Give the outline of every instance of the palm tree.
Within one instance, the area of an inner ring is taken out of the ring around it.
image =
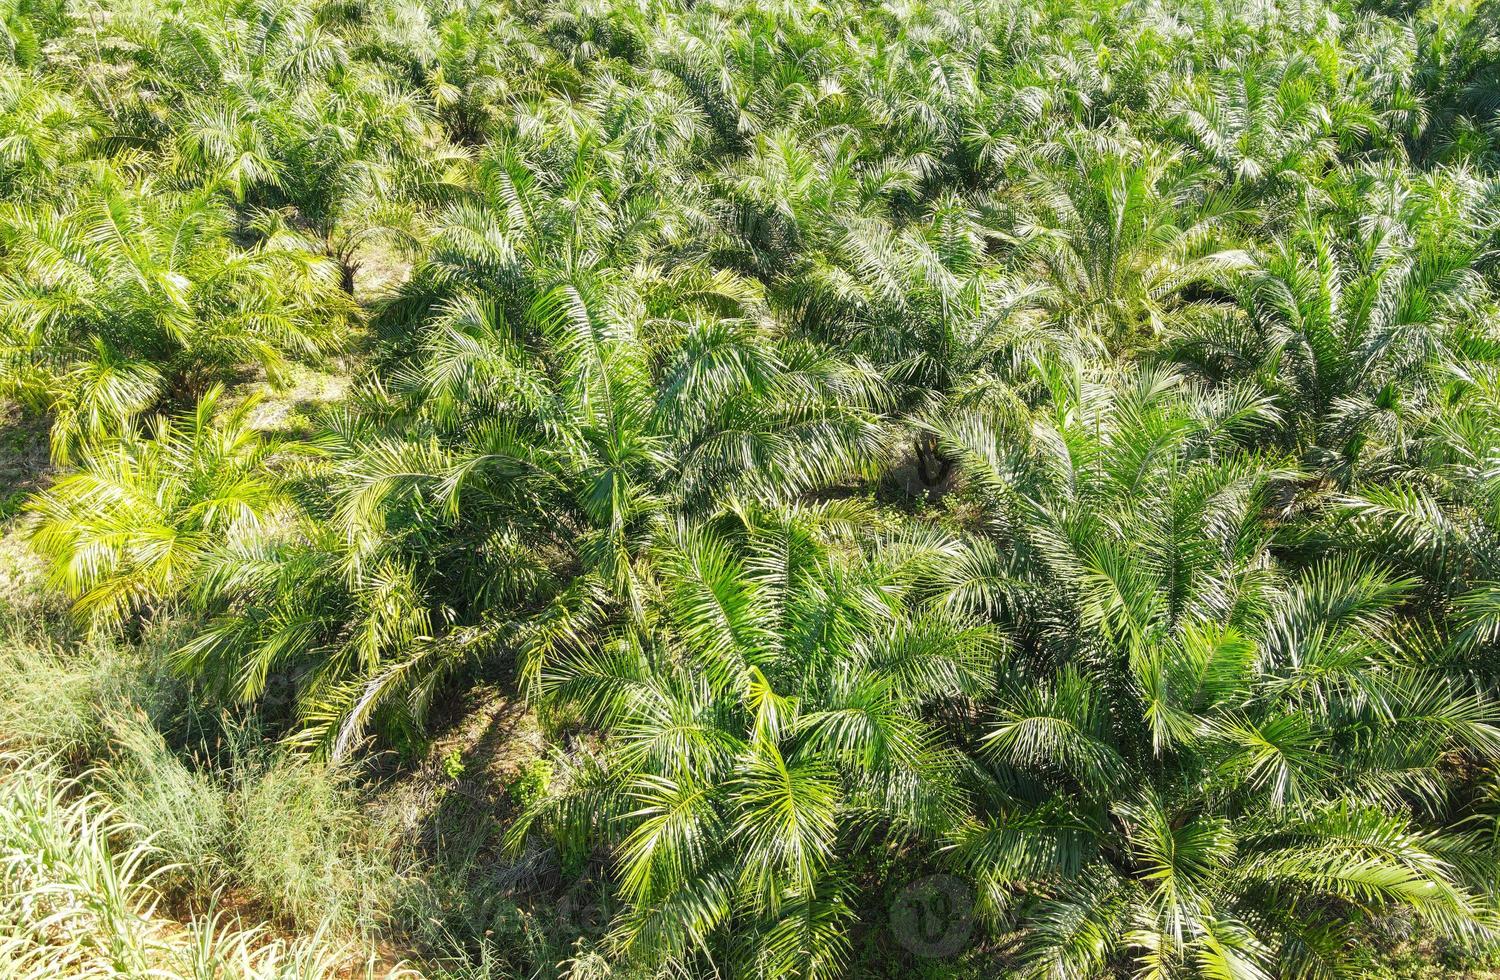
[[[614,923],[609,942],[620,954],[659,969],[728,971],[734,975],[825,976],[841,974],[849,958],[855,855],[878,839],[890,843],[933,837],[951,823],[958,801],[959,759],[931,715],[940,704],[977,695],[988,680],[999,637],[991,625],[945,608],[935,588],[934,568],[962,551],[951,538],[902,536],[881,547],[856,532],[859,509],[824,505],[777,510],[731,509],[700,528],[679,523],[664,530],[650,552],[659,579],[644,614],[588,649],[545,660],[537,667],[548,704],[574,708],[608,735],[600,758],[589,760],[510,831],[518,843],[533,825],[546,826],[563,841],[608,841],[626,908]]]
[[[220,412],[223,390],[216,385],[206,392],[193,411],[175,419],[157,415],[145,435],[128,428],[117,436],[92,442],[76,468],[30,502],[32,544],[50,563],[50,580],[75,602],[78,611],[100,622],[119,622],[181,599],[196,581],[213,549],[240,544],[285,518],[290,502],[274,467],[277,461],[307,449],[261,436],[247,424],[257,400],[252,397]]]
[[[1176,325],[1212,317],[1217,309],[1213,291],[1225,292],[1230,274],[1248,266],[1248,256],[1228,242],[1228,229],[1249,214],[1232,193],[1205,191],[1179,155],[1098,134],[1066,137],[1038,149],[1020,201],[1024,217],[1011,223],[1011,234],[1052,290],[1060,319],[1074,332],[1099,337],[1121,350],[1174,329]],[[1195,287],[1202,290],[1201,298],[1184,294]]]
[[[55,189],[62,169],[87,156],[90,145],[97,135],[97,120],[87,104],[72,96],[52,80],[6,66],[0,68],[0,185],[9,200],[32,199]]]
[[[1496,59],[1495,44],[1500,28],[1495,12],[1486,6],[1431,11],[1419,24],[1419,62],[1416,84],[1430,110],[1424,126],[1411,142],[1417,154],[1428,159],[1465,159],[1485,163],[1494,161],[1497,103],[1493,85],[1500,66]]]
[[[1184,91],[1175,125],[1181,139],[1199,156],[1221,171],[1221,180],[1256,193],[1308,192],[1335,155],[1340,132],[1369,126],[1357,103],[1327,104],[1325,79],[1309,56],[1276,54],[1226,64],[1222,71],[1200,81],[1197,90]]]
[[[625,272],[580,263],[585,247],[634,249],[629,239],[617,239],[604,201],[598,226],[561,204],[589,174],[556,184],[512,155],[481,165],[492,201],[454,206],[435,237],[440,246],[394,308],[433,311],[415,346],[402,340],[386,386],[373,389],[364,419],[339,426],[312,510],[340,532],[311,529],[281,543],[222,553],[223,575],[204,578],[203,605],[216,617],[186,656],[245,697],[258,697],[264,677],[295,666],[305,681],[303,710],[312,740],[341,752],[355,745],[373,717],[403,723],[417,718],[441,678],[487,657],[527,655],[574,619],[641,610],[652,585],[646,550],[663,513],[703,513],[736,494],[784,500],[864,474],[882,447],[872,409],[882,402],[878,376],[863,364],[778,335],[753,282],[691,264],[669,274],[648,265]],[[574,235],[573,242],[535,233],[544,229]],[[635,231],[650,237],[660,225],[644,222]],[[236,574],[240,564],[261,569],[255,577]]]
[[[1454,934],[1493,928],[1464,858],[1430,836],[1419,820],[1442,806],[1444,753],[1494,754],[1499,733],[1481,691],[1434,659],[1400,609],[1414,584],[1368,566],[1328,561],[1288,577],[1271,560],[1268,515],[1279,484],[1297,475],[1270,459],[1236,452],[1236,443],[1276,418],[1267,400],[1227,392],[1211,398],[1162,373],[1099,381],[1077,371],[1054,378],[1050,419],[1028,426],[970,421],[944,434],[991,508],[986,526],[1001,537],[985,562],[957,566],[954,596],[967,608],[1001,608],[1018,645],[993,707],[993,721],[976,743],[975,812],[950,837],[953,856],[976,876],[990,914],[1014,917],[1023,930],[1020,962],[1036,976],[1078,976],[1116,969],[1159,976],[1336,974],[1360,963],[1348,937],[1363,919],[1397,905]]]
[[[1358,233],[1346,237],[1330,222],[1306,216],[1260,260],[1260,268],[1244,281],[1241,302],[1249,318],[1241,323],[1229,318],[1186,330],[1180,342],[1188,357],[1216,376],[1252,374],[1281,401],[1288,415],[1288,437],[1307,454],[1306,462],[1344,485],[1389,466],[1389,453],[1399,453],[1442,384],[1432,371],[1466,335],[1484,291],[1474,267],[1478,246],[1468,227],[1489,221],[1482,207],[1471,210],[1434,206],[1437,194],[1452,202],[1463,201],[1461,185],[1442,188],[1405,185],[1382,173],[1354,175],[1346,190],[1366,201],[1388,194],[1387,213],[1369,216]]]
[[[9,353],[0,389],[53,415],[53,456],[65,462],[86,439],[118,434],[137,416],[171,398],[188,399],[243,365],[255,364],[276,379],[290,358],[312,360],[333,347],[352,310],[336,293],[330,268],[291,234],[273,233],[255,247],[239,248],[230,241],[226,209],[210,194],[176,196],[120,186],[118,176],[109,175],[72,208],[12,207],[0,217],[0,248],[8,261],[0,280],[0,331]]]
[[[349,70],[319,83],[301,86],[284,111],[271,117],[281,174],[275,184],[266,188],[268,204],[293,208],[296,223],[322,244],[325,253],[338,264],[343,291],[352,295],[363,249],[383,237],[412,235],[414,231],[410,201],[445,193],[451,184],[462,181],[462,154],[449,151],[433,133],[432,108],[421,95],[396,85],[381,72]],[[304,51],[315,67],[319,57]]]

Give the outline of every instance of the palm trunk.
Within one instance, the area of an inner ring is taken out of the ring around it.
[[[947,479],[951,473],[954,461],[939,450],[936,439],[933,435],[925,433],[917,439],[914,446],[917,474],[924,485],[930,490],[940,487]]]

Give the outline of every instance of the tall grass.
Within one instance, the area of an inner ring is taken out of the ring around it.
[[[386,828],[391,808],[368,807],[353,776],[279,747],[275,733],[251,714],[230,713],[202,697],[169,664],[181,636],[169,617],[144,626],[131,642],[69,628],[34,599],[0,594],[0,891],[0,979],[53,977],[274,978],[378,975],[369,951],[378,947],[425,950],[441,963],[437,977],[512,978],[566,957],[527,929],[505,930],[483,914],[461,941],[445,930],[449,903],[488,911],[492,888],[460,855],[453,889],[435,888],[436,866],[412,875],[412,827]]]
[[[199,899],[213,894],[234,879],[235,854],[229,849],[232,830],[231,801],[218,780],[208,773],[187,765],[173,753],[160,733],[140,711],[110,715],[106,721],[112,735],[111,752],[101,761],[96,780],[107,799],[135,825],[150,829],[154,846],[172,861],[172,869],[163,874],[163,885],[169,892]]]
[[[405,884],[403,861],[391,838],[364,814],[348,773],[330,768],[255,740],[250,751],[237,753],[229,772],[237,882],[288,925],[306,930],[319,924],[345,935],[369,940],[389,926],[390,912]]]
[[[149,628],[138,644],[124,645],[95,632],[71,637],[43,622],[0,606],[0,674],[7,682],[0,690],[0,751],[36,751],[82,762],[106,752],[114,733],[111,719],[125,711],[137,711],[155,726],[179,725],[200,710],[192,702],[188,685],[167,668],[167,652],[177,644],[178,636],[170,625]]]
[[[205,705],[164,665],[175,640],[169,630],[150,630],[134,645],[92,636],[51,639],[33,622],[11,619],[0,638],[0,842],[0,977],[300,977],[345,976],[389,926],[389,911],[404,883],[392,845],[362,813],[349,777],[279,748],[253,718],[233,718]],[[230,896],[237,915],[222,911]],[[301,939],[274,938],[282,930]]]
[[[8,636],[0,636],[0,674],[8,679],[0,699],[0,749],[13,752],[35,750],[72,758],[83,758],[97,751],[107,739],[102,716],[103,703],[120,678],[120,656],[110,644],[102,643],[88,652],[69,651],[54,641],[35,638],[13,627]]]
[[[156,882],[169,871],[149,837],[76,780],[61,776],[52,760],[10,754],[0,758],[0,976],[22,980],[107,977],[242,978],[249,980],[305,980],[377,973],[373,962],[354,963],[350,946],[329,940],[321,930],[291,941],[271,936],[264,927],[246,926],[222,911],[179,922],[157,915],[161,895]],[[399,969],[386,975],[413,974]]]

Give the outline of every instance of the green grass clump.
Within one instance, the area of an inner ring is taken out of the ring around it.
[[[377,830],[362,813],[346,776],[301,757],[275,753],[258,763],[246,761],[235,774],[233,839],[237,854],[237,880],[287,924],[304,929],[323,921],[343,934],[370,936],[386,924],[389,909],[401,885],[401,875],[388,841],[377,839]]]
[[[375,966],[320,930],[289,941],[219,910],[180,922],[160,916],[162,878],[172,870],[142,828],[130,822],[78,779],[61,776],[54,761],[12,754],[0,757],[0,975],[10,980],[123,977],[180,980],[223,977],[239,980],[319,980],[336,976],[377,975]],[[387,970],[388,978],[413,973]]]
[[[551,762],[542,756],[526,762],[520,772],[507,788],[508,793],[517,806],[524,808],[533,805],[546,794],[553,778],[553,767]]]
[[[33,749],[83,760],[102,753],[113,736],[111,719],[128,706],[156,724],[183,719],[190,711],[188,686],[166,669],[165,654],[174,642],[168,630],[154,630],[137,646],[122,645],[96,633],[78,639],[60,639],[43,632],[33,623],[0,620],[0,674],[8,680],[0,697],[0,750],[12,751]]]
[[[278,747],[256,721],[210,712],[166,665],[172,631],[151,628],[135,646],[111,641],[96,634],[65,642],[40,635],[39,624],[14,622],[0,649],[0,669],[9,681],[0,691],[0,750],[7,753],[0,777],[29,792],[40,779],[58,782],[59,803],[29,819],[35,833],[51,832],[58,841],[83,833],[85,816],[62,797],[79,796],[106,826],[101,837],[136,864],[127,869],[149,881],[151,909],[159,904],[191,919],[209,916],[227,894],[244,915],[342,949],[363,948],[389,925],[389,913],[404,882],[395,845],[381,836],[363,811],[349,774]],[[117,888],[100,877],[89,889]],[[24,761],[49,759],[45,767]]]
[[[234,879],[238,859],[231,838],[233,822],[232,801],[221,782],[209,774],[185,764],[167,745],[164,738],[140,712],[110,716],[108,723],[113,735],[110,755],[99,763],[97,779],[105,796],[135,825],[150,829],[152,844],[172,862],[163,874],[163,883],[176,893],[199,899],[207,898]]]

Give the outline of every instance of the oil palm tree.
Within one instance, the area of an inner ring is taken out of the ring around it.
[[[88,147],[97,134],[97,121],[86,102],[82,102],[51,80],[7,66],[0,69],[0,184],[9,199],[23,199],[53,189],[62,169],[88,156]]]
[[[1035,151],[1036,162],[1025,183],[1022,217],[1011,231],[1060,305],[1056,314],[1075,332],[1102,338],[1119,350],[1167,332],[1174,324],[1199,319],[1214,313],[1213,293],[1226,291],[1229,275],[1248,266],[1250,258],[1231,241],[1230,227],[1247,216],[1247,209],[1232,193],[1207,191],[1180,156],[1149,146],[1137,145],[1101,133],[1066,136]],[[1188,295],[1189,287],[1201,287],[1199,296]]]
[[[388,384],[372,388],[364,418],[339,425],[318,494],[340,533],[299,535],[336,553],[316,559],[297,541],[259,553],[228,552],[222,561],[262,567],[263,576],[210,578],[202,600],[216,618],[186,654],[190,662],[219,675],[244,696],[258,697],[265,676],[295,666],[305,680],[303,712],[312,738],[337,751],[348,750],[377,715],[416,719],[439,679],[480,657],[519,656],[552,642],[555,622],[641,611],[651,584],[645,549],[662,514],[700,512],[736,493],[783,500],[865,473],[881,447],[881,432],[871,411],[883,401],[878,376],[863,364],[778,335],[753,282],[690,264],[670,273],[646,265],[626,272],[581,264],[584,247],[635,249],[614,231],[610,202],[594,199],[599,227],[560,202],[591,176],[553,183],[509,154],[481,168],[495,199],[455,206],[436,235],[440,246],[395,308],[433,311],[416,344],[400,341]],[[544,228],[574,236],[571,243],[535,233]],[[657,224],[632,225],[650,237]]]
[[[1307,191],[1314,185],[1312,181],[1335,156],[1338,132],[1369,125],[1358,114],[1358,103],[1348,102],[1338,118],[1325,99],[1326,81],[1312,58],[1272,54],[1225,66],[1222,71],[1199,82],[1200,90],[1183,93],[1177,123],[1181,137],[1195,153],[1220,170],[1225,183],[1263,192]]]
[[[1355,235],[1341,234],[1332,223],[1306,214],[1293,231],[1273,244],[1255,272],[1244,280],[1241,302],[1249,319],[1211,321],[1183,333],[1188,356],[1215,374],[1227,370],[1255,376],[1281,400],[1288,415],[1288,433],[1312,465],[1345,484],[1359,475],[1379,473],[1417,425],[1442,385],[1434,370],[1470,330],[1484,291],[1474,265],[1479,245],[1469,228],[1488,224],[1485,208],[1434,206],[1438,194],[1454,205],[1466,199],[1461,185],[1440,189],[1402,183],[1392,175],[1369,171],[1351,176],[1346,189],[1367,202],[1384,196],[1384,214],[1370,214]]]
[[[855,857],[874,839],[895,843],[931,838],[951,824],[959,803],[960,760],[935,719],[939,705],[977,695],[991,678],[1000,635],[980,618],[959,614],[942,604],[933,571],[962,550],[951,538],[903,535],[881,548],[856,533],[862,514],[843,505],[821,505],[772,510],[732,508],[703,525],[665,527],[650,552],[659,576],[643,617],[602,638],[597,647],[548,659],[537,668],[547,703],[576,709],[608,735],[600,757],[584,764],[510,832],[518,843],[533,826],[545,826],[568,847],[603,839],[610,846],[625,908],[613,925],[609,942],[620,954],[656,968],[716,970],[734,975],[825,976],[840,974],[849,960]]]
[[[990,914],[1020,923],[1022,968],[1036,976],[1087,975],[1116,969],[1159,976],[1335,975],[1360,965],[1347,936],[1366,917],[1400,906],[1456,935],[1493,928],[1467,858],[1437,843],[1420,821],[1447,793],[1439,773],[1445,752],[1492,757],[1500,734],[1482,689],[1446,668],[1400,611],[1414,584],[1367,565],[1329,561],[1290,578],[1275,566],[1270,550],[1276,486],[1297,475],[1271,459],[1236,452],[1236,443],[1275,419],[1269,403],[1249,395],[1205,397],[1165,374],[1102,381],[1076,374],[1053,380],[1055,402],[1036,425],[966,423],[945,435],[989,503],[988,531],[1000,537],[987,561],[956,566],[953,595],[964,607],[1002,608],[1018,646],[973,756],[980,764],[973,815],[951,837],[952,854],[977,877]]]
[[[8,350],[3,390],[53,415],[53,456],[65,461],[86,438],[119,434],[134,417],[173,398],[189,398],[243,366],[257,365],[275,379],[290,359],[313,360],[336,344],[339,328],[354,312],[337,294],[332,270],[292,234],[274,234],[253,247],[241,248],[230,241],[227,210],[209,193],[176,196],[123,186],[118,175],[105,174],[100,184],[71,207],[13,207],[0,218],[0,243],[7,265],[0,277],[0,331]]]
[[[216,385],[207,391],[192,411],[180,417],[155,416],[144,434],[131,427],[114,436],[91,443],[74,470],[36,497],[30,505],[32,543],[49,562],[52,582],[75,602],[78,611],[100,622],[119,622],[182,599],[205,568],[208,556],[218,547],[235,546],[288,517],[292,503],[275,468],[277,460],[306,452],[306,448],[263,437],[247,424],[257,399],[246,399],[222,411],[223,389]]]

